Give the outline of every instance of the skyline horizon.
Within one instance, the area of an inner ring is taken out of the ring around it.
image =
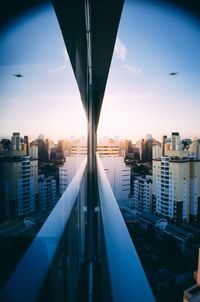
[[[154,139],[160,142],[161,142],[163,136],[167,135],[167,138],[170,138],[172,133],[174,132],[178,132],[181,138],[181,140],[188,139],[194,140],[196,139],[200,140],[200,135],[198,136],[188,136],[180,133],[180,131],[172,130],[171,132],[165,133],[159,136],[155,136],[151,133],[150,132],[146,132],[143,136],[139,137],[132,137],[126,136],[124,137],[117,134],[112,135],[106,134],[98,135],[98,132],[97,135],[97,140],[104,139],[111,139],[115,140],[117,136],[117,140],[130,140],[135,143],[143,139],[147,139],[147,136],[151,135],[153,140]],[[76,135],[72,134],[68,136],[62,137],[54,137],[48,136],[43,133],[40,132],[39,134],[35,136],[24,133],[23,134],[19,131],[14,131],[9,135],[0,135],[0,140],[5,139],[11,139],[13,133],[20,133],[21,138],[25,137],[23,136],[28,136],[30,142],[31,142],[39,138],[39,136],[44,136],[44,139],[46,139],[50,140],[54,142],[57,142],[61,140],[76,140],[83,139],[87,140],[87,135],[77,134]]]

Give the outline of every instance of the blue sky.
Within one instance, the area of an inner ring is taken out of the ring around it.
[[[184,13],[171,8],[127,2],[124,6],[104,100],[99,127],[99,134],[118,135],[129,138],[138,139],[150,133],[157,138],[172,131],[179,131],[183,137],[200,136],[200,125],[199,121],[200,101],[200,23]],[[40,11],[36,11],[21,19],[7,30],[0,38],[0,99],[1,105],[0,136],[11,136],[13,131],[19,131],[24,135],[34,137],[41,133],[46,136],[54,139],[86,134],[86,122],[78,90],[55,15],[51,7],[47,6]],[[170,71],[179,71],[180,73],[173,77],[167,76]],[[15,78],[12,73],[24,73],[24,78]]]

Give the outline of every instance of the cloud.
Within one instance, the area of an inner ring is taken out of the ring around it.
[[[61,65],[54,69],[50,69],[49,72],[49,73],[54,74],[56,74],[62,72],[67,66],[69,59],[68,53],[67,53],[66,49],[63,49],[62,55],[63,55],[64,64]]]
[[[60,72],[61,72],[66,68],[67,64],[66,63],[54,69],[50,69],[48,72],[52,74],[56,74]]]
[[[117,59],[124,61],[125,61],[127,53],[127,49],[126,47],[118,37],[116,40],[114,51],[114,53]]]
[[[117,59],[123,62],[123,66],[127,71],[131,72],[131,73],[136,75],[141,73],[142,71],[142,69],[141,68],[137,68],[132,66],[131,65],[126,63],[126,59],[128,52],[127,48],[123,42],[118,38],[117,37],[114,50],[114,54]]]
[[[141,68],[137,68],[130,66],[132,65],[127,64],[123,64],[124,68],[130,72],[134,74],[139,74],[143,71],[142,70]]]

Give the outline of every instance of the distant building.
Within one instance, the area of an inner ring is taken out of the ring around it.
[[[172,132],[171,139],[171,150],[176,151],[180,151],[181,149],[181,137],[179,136],[179,132]]]
[[[38,159],[38,145],[37,141],[34,141],[30,143],[30,157],[34,159]]]
[[[134,209],[141,213],[145,211],[146,212],[150,212],[152,208],[152,176],[148,175],[144,176],[136,176],[133,178],[133,182],[132,187],[133,185],[132,196],[132,201],[133,209]]]
[[[110,157],[119,157],[119,145],[115,143],[110,143],[107,145],[98,145],[97,147],[97,151],[99,155],[105,157],[103,156]]]
[[[48,139],[43,139],[39,138],[37,141],[38,145],[38,159],[39,163],[42,162],[48,162],[49,158],[49,143]]]
[[[28,136],[24,136],[23,144],[25,152],[25,156],[26,154],[27,156],[30,155],[30,149]]]
[[[114,143],[110,143],[106,145],[98,145],[97,148],[97,152],[98,152],[100,156],[118,157],[119,155],[119,145],[117,145]],[[86,156],[87,154],[87,146],[85,145],[72,145],[71,148],[71,156]]]
[[[21,149],[21,144],[20,133],[18,132],[14,132],[11,139],[11,150],[16,151],[20,151]]]
[[[198,139],[194,139],[196,140],[192,141],[189,147],[189,151],[188,149],[190,156],[192,156],[196,159],[200,159],[200,140]]]
[[[50,177],[46,177],[43,175],[39,175],[38,178],[38,201],[39,209],[40,211],[44,210],[48,210],[50,211],[55,205],[57,201],[56,183],[56,179],[54,177],[48,176]]]
[[[142,158],[140,158],[144,161],[151,161],[152,159],[152,151],[153,141],[151,140],[147,140],[149,141],[142,139],[141,146],[141,148]]]

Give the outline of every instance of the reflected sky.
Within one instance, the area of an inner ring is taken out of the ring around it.
[[[173,131],[179,131],[183,137],[190,136],[200,136],[199,114],[200,110],[200,24],[194,19],[181,11],[165,6],[157,6],[136,2],[125,2],[105,95],[99,126],[99,134],[118,135],[135,139],[144,137],[147,132],[158,138]],[[13,131],[20,131],[23,135],[36,136],[41,132],[52,138],[63,138],[71,135],[86,134],[86,123],[77,85],[68,58],[57,21],[53,9],[47,5],[43,10],[29,14],[5,32],[0,38],[0,99],[1,105],[0,136],[10,136]],[[23,73],[25,78],[14,78],[13,73]],[[168,74],[173,71],[179,71],[178,75],[170,77]]]
[[[40,10],[28,15],[20,20],[8,29],[0,39],[0,99],[1,107],[0,136],[10,136],[13,131],[18,131],[25,135],[26,134],[32,137],[36,136],[41,133],[50,138],[64,138],[78,134],[86,135],[86,121],[85,114],[83,110],[78,89],[68,57],[57,20],[52,7],[49,5]],[[17,78],[12,75],[19,72],[25,76],[22,78]]]

